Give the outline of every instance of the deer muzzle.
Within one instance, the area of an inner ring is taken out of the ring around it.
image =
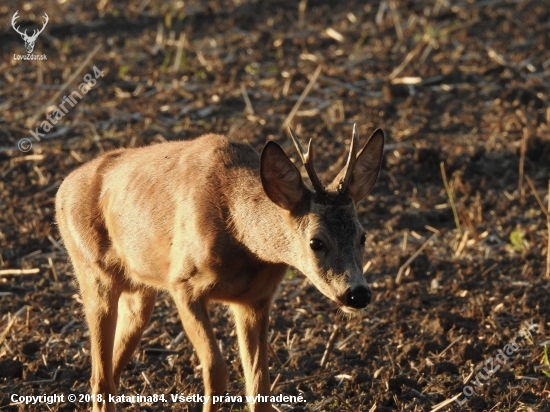
[[[355,309],[362,309],[366,307],[371,301],[372,294],[369,288],[365,286],[360,285],[347,290],[341,300],[347,307]]]

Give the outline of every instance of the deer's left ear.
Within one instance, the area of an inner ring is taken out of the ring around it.
[[[369,138],[365,145],[358,154],[349,189],[352,198],[356,204],[366,196],[372,189],[378,177],[382,161],[384,142],[385,138],[384,133],[381,129],[377,129]]]

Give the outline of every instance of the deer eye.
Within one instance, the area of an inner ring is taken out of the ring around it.
[[[364,232],[361,236],[360,241],[360,245],[363,246],[365,245],[366,241],[366,235]]]
[[[314,238],[310,240],[310,248],[315,251],[319,251],[323,249],[324,247],[324,243],[320,240],[316,238]]]

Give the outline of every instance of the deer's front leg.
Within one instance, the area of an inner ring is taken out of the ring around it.
[[[212,403],[212,396],[223,396],[227,388],[228,374],[227,368],[217,343],[207,312],[206,301],[203,299],[190,299],[191,293],[185,289],[185,285],[179,285],[173,287],[172,294],[176,303],[185,331],[194,347],[203,369],[203,377],[205,388],[205,395],[210,398],[203,408],[203,412],[216,412],[219,405]]]
[[[268,348],[267,344],[269,317],[269,312],[271,304],[271,299],[266,299],[261,301],[248,304],[232,304],[238,335],[240,353],[246,381],[246,391],[248,396],[256,397],[258,395],[270,397],[270,382],[268,362]],[[271,402],[256,402],[249,404],[250,410],[254,412],[272,412]]]

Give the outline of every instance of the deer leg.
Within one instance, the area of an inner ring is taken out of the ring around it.
[[[113,356],[113,377],[115,385],[118,389],[121,374],[125,366],[131,358],[139,343],[142,334],[148,324],[154,308],[157,294],[155,290],[147,288],[140,288],[138,289],[126,289],[122,291],[118,303],[118,313]]]
[[[90,378],[92,394],[102,396],[104,402],[97,402],[94,395],[93,412],[115,412],[115,404],[107,402],[109,394],[116,395],[116,388],[113,378],[112,359],[117,317],[117,304],[121,291],[120,285],[114,275],[106,272],[95,263],[89,263],[84,259],[80,260],[73,257],[73,265],[78,279],[84,306],[85,314],[90,333],[92,370]]]
[[[184,285],[178,285],[173,287],[172,294],[176,303],[185,331],[194,347],[203,369],[203,377],[205,389],[205,396],[209,397],[207,402],[203,407],[203,412],[217,412],[219,405],[213,403],[212,396],[222,396],[225,392],[227,386],[228,376],[227,367],[218,346],[208,315],[206,302],[204,298],[190,299],[191,294]]]
[[[270,397],[270,382],[268,362],[268,350],[267,341],[268,335],[269,313],[271,302],[271,297],[260,301],[249,304],[230,304],[234,313],[238,336],[239,346],[246,384],[246,392],[248,396],[256,397],[258,395]],[[251,412],[261,412],[272,411],[271,403],[269,401],[250,403],[249,405]]]

